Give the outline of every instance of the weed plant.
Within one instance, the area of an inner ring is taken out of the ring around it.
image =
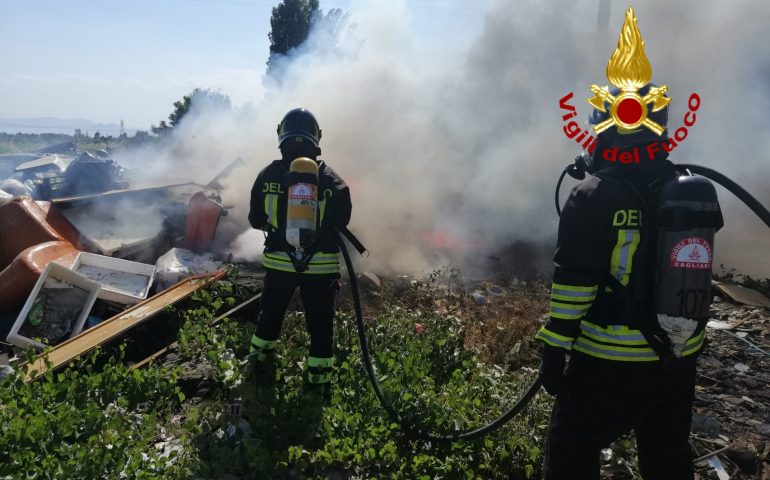
[[[227,319],[214,328],[208,324],[218,312],[236,303],[226,284],[215,292],[198,294],[179,336],[178,364],[212,366],[216,389],[203,398],[181,388],[182,368],[159,363],[133,370],[124,364],[120,355],[104,364],[97,362],[98,352],[59,373],[48,373],[32,384],[12,375],[0,382],[0,478],[114,478],[215,479],[227,474],[254,479],[519,479],[538,478],[550,399],[539,394],[521,416],[485,438],[469,442],[435,444],[409,439],[382,409],[364,372],[353,316],[348,311],[339,311],[335,326],[335,360],[333,388],[330,395],[308,387],[304,381],[308,339],[301,312],[287,314],[274,365],[253,370],[247,355],[254,324]],[[477,427],[494,419],[517,400],[536,374],[530,368],[511,373],[496,365],[481,363],[474,352],[465,348],[465,329],[457,317],[385,305],[381,314],[367,319],[368,334],[378,379],[388,399],[407,420],[427,431],[445,434]]]

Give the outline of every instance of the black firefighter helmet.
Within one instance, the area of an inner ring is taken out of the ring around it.
[[[289,111],[282,119],[277,128],[277,132],[279,139],[279,147],[288,139],[299,137],[303,138],[309,141],[317,148],[319,144],[322,134],[321,130],[316,119],[312,113],[304,108],[296,108]]]
[[[614,125],[597,135],[597,143],[592,155],[584,151],[583,159],[586,171],[593,173],[605,166],[612,165],[601,161],[603,151],[617,147],[621,149],[630,148],[645,145],[656,141],[661,142],[668,139],[667,129],[660,136],[642,125],[630,130]],[[611,105],[605,101],[605,112],[593,108],[588,117],[588,122],[591,126],[599,124],[607,120],[610,116]],[[668,120],[668,105],[657,111],[649,110],[646,117],[665,128]],[[643,98],[655,84],[649,83],[636,92]],[[609,91],[614,97],[622,93],[620,89],[613,87]]]

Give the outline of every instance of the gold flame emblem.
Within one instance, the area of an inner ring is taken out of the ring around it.
[[[605,102],[610,105],[609,118],[593,127],[598,135],[615,124],[623,134],[642,125],[660,136],[666,128],[648,118],[649,111],[656,112],[666,107],[671,99],[665,95],[669,87],[664,85],[660,87],[651,87],[643,98],[637,91],[648,84],[652,77],[652,68],[644,50],[644,44],[633,8],[629,6],[618,40],[617,47],[609,59],[606,70],[606,78],[622,92],[616,96],[611,94],[607,86],[602,87],[591,85],[590,90],[595,95],[586,101],[600,112],[606,112]]]

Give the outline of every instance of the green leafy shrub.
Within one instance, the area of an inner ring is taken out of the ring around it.
[[[305,384],[305,362],[309,341],[302,313],[287,314],[274,365],[262,365],[251,375],[246,357],[254,325],[226,319],[214,328],[208,323],[238,299],[231,286],[224,284],[213,290],[196,294],[193,306],[185,311],[177,352],[179,365],[210,365],[217,389],[202,399],[179,387],[183,368],[157,364],[134,370],[123,364],[122,355],[104,362],[97,353],[57,374],[48,373],[38,382],[25,383],[16,375],[0,382],[0,478],[217,478],[228,473],[244,478],[265,479],[385,478],[390,479],[519,479],[538,478],[550,400],[545,395],[537,396],[522,415],[487,437],[469,442],[433,444],[408,438],[383,410],[365,375],[353,318],[348,312],[339,312],[335,327],[335,382],[329,397]],[[407,309],[398,305],[386,305],[381,315],[366,320],[377,376],[387,398],[407,421],[427,431],[443,434],[483,426],[512,405],[536,374],[528,369],[512,373],[494,365],[481,363],[473,351],[465,348],[465,328],[458,317]]]

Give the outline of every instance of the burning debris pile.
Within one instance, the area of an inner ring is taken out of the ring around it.
[[[221,217],[226,215],[215,178],[210,186],[198,185],[191,181],[144,183],[102,151],[85,151],[74,157],[35,154],[0,157],[8,177],[0,181],[0,332],[2,340],[21,348],[31,345],[40,348],[59,344],[136,304],[171,287],[189,275],[216,271],[220,265],[209,252]]]

